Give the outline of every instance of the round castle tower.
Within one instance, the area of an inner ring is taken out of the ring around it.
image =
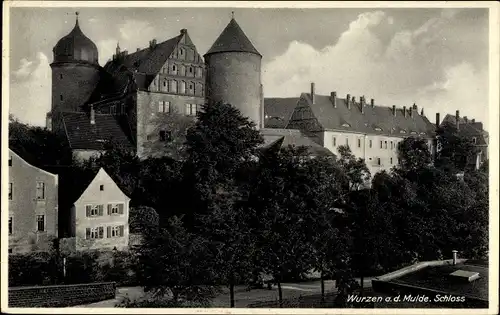
[[[52,120],[55,115],[62,112],[76,112],[81,111],[80,106],[84,104],[90,97],[94,90],[99,80],[100,68],[98,61],[98,51],[96,46],[89,38],[84,35],[79,26],[78,17],[78,12],[74,28],[70,33],[59,40],[53,49],[54,62],[50,65],[52,70]]]
[[[243,116],[247,117],[256,124],[257,128],[262,128],[263,120],[263,103],[261,77],[261,62],[262,56],[255,48],[239,26],[233,17],[204,57],[206,65],[206,95],[207,101],[213,103],[222,102],[230,104],[239,109]]]

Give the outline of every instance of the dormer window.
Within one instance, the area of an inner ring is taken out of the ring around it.
[[[420,132],[420,135],[425,135],[425,132]]]
[[[351,126],[347,123],[344,123],[343,125],[342,123],[342,127],[347,127],[347,128]]]
[[[402,134],[405,134],[406,132],[406,131],[402,129],[403,130],[400,130],[401,135]]]
[[[379,127],[375,127],[375,131],[381,131],[383,130]]]
[[[417,134],[417,132],[415,131],[411,131],[410,134]]]

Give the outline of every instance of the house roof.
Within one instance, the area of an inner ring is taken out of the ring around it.
[[[66,135],[71,149],[94,150],[103,150],[106,141],[113,141],[125,146],[126,147],[131,147],[131,143],[122,129],[117,119],[112,114],[95,114],[95,124],[91,124],[89,114],[84,112],[64,112],[62,114]]]
[[[404,136],[417,135],[431,137],[435,134],[435,128],[431,122],[426,117],[419,114],[417,109],[407,108],[406,118],[402,108],[396,108],[396,115],[393,115],[392,107],[364,105],[363,114],[359,102],[352,104],[349,110],[345,99],[336,98],[336,107],[334,107],[330,96],[315,95],[315,102],[313,105],[310,93],[304,93],[300,96],[308,104],[323,130],[337,130],[341,131],[398,136]],[[412,116],[409,115],[411,110],[413,111]]]
[[[483,128],[482,122],[473,122],[469,119],[466,121],[463,117],[459,117],[459,134],[466,137],[476,137],[476,145],[487,145],[486,137],[488,137],[488,133]],[[447,114],[441,123],[441,127],[445,124],[451,124],[456,125],[456,117],[453,115]]]
[[[483,302],[488,302],[488,285],[489,273],[488,262],[480,261],[464,260],[454,265],[449,261],[424,262],[419,264],[407,267],[387,275],[380,277],[374,281],[373,286],[377,291],[378,287],[386,289],[390,287],[394,291],[409,291],[448,294],[456,296],[463,296],[468,300]],[[457,271],[475,273],[479,273],[479,278],[475,280],[461,279],[454,278],[451,274]],[[379,286],[380,282],[386,285]]]
[[[216,40],[205,56],[216,53],[231,52],[245,52],[261,55],[256,49],[240,27],[234,18],[232,18],[228,25],[225,28]]]
[[[264,98],[264,109],[265,115],[264,120],[264,124],[266,128],[285,128],[298,102],[299,98],[296,97],[292,98]]]
[[[147,88],[158,72],[159,72],[182,38],[186,33],[182,33],[182,34],[158,44],[154,45],[154,47],[149,47],[133,53],[125,54],[122,52],[117,59],[109,61],[104,67],[109,73],[117,73],[117,69],[120,69],[121,64],[140,78],[138,84],[139,88]]]
[[[260,130],[261,135],[263,136],[264,140],[262,147],[267,147],[278,146],[284,148],[290,146],[298,147],[303,146],[307,147],[313,155],[334,155],[332,152],[320,145],[315,142],[298,130],[292,129],[287,129],[265,128]]]

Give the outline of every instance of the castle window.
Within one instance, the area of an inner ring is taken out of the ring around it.
[[[61,93],[60,95],[60,99],[62,102],[63,98],[63,95]]]
[[[405,134],[406,132],[406,131],[402,129],[400,132],[401,134]]]
[[[167,80],[164,80],[163,82],[163,86],[166,87],[167,85]]]
[[[350,138],[346,137],[346,145],[349,146],[349,139]]]
[[[12,157],[9,157],[8,166],[10,166],[11,168],[12,164]]]
[[[189,73],[193,73],[193,68],[191,67],[189,67]]]
[[[476,144],[477,142],[477,141],[476,137],[473,137],[472,140],[473,144]]]
[[[195,116],[197,111],[197,104],[186,104],[186,107],[185,112],[187,116]]]
[[[170,141],[171,137],[171,133],[168,131],[164,130],[160,130],[159,133],[159,139],[161,142]]]
[[[381,139],[380,143],[380,147],[382,150],[383,146],[383,142]]]
[[[358,139],[358,147],[361,147],[361,139]]]
[[[181,47],[179,50],[179,53],[182,57],[184,55],[184,51]]]
[[[382,129],[378,127],[376,127],[375,130],[378,131],[382,131]]]
[[[369,143],[369,147],[372,148],[372,141],[370,138]]]
[[[196,77],[200,78],[201,76],[202,78],[202,69],[201,67],[197,67],[196,70]]]
[[[13,199],[13,183],[9,183],[9,188],[8,199],[11,200]]]
[[[37,215],[37,231],[41,232],[45,231],[45,216],[43,215]]]
[[[12,217],[9,217],[8,226],[9,235],[11,235],[13,232],[13,221]]]
[[[381,164],[381,158],[377,158],[377,163],[379,167]]]
[[[177,73],[181,76],[185,76],[186,74],[186,69],[184,65],[180,65],[179,68],[179,73]]]
[[[104,191],[104,185],[100,185],[100,191]]]
[[[391,156],[390,161],[391,166],[393,163],[393,158]]]
[[[177,69],[176,65],[173,65],[172,68],[172,74],[177,74]]]
[[[391,150],[392,149],[394,148],[393,143],[393,141],[390,141]],[[392,162],[391,163],[392,165]]]
[[[63,74],[60,74],[60,79],[63,79]]]
[[[170,102],[168,101],[159,101],[159,105],[158,112],[167,113],[171,112],[170,111]]]
[[[333,145],[335,148],[336,144],[336,137],[333,137],[332,141],[333,139]]]
[[[45,186],[44,182],[40,181],[39,180],[36,184],[36,199],[39,200],[44,200],[45,198]]]
[[[388,144],[386,140],[385,142],[385,149],[389,148],[388,147]]]

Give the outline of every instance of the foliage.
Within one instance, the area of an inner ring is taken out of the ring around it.
[[[183,299],[198,302],[208,301],[217,292],[217,288],[207,284],[213,282],[213,266],[207,256],[207,243],[205,239],[187,231],[178,217],[172,217],[169,221],[167,226],[163,227],[155,235],[146,235],[145,242],[138,252],[141,269],[139,273],[139,280],[147,292],[151,292],[153,297],[169,297],[176,301]]]
[[[8,263],[9,287],[23,286],[56,284],[60,276],[56,261],[54,257],[51,253],[39,252],[25,254],[9,255]]]
[[[455,173],[462,172],[466,170],[475,157],[478,152],[478,150],[470,139],[461,135],[453,124],[445,123],[437,129],[438,148],[435,161],[436,167]]]
[[[398,156],[400,163],[400,167],[407,170],[413,170],[421,168],[427,166],[431,163],[431,153],[429,149],[428,145],[424,139],[417,138],[411,137],[406,138],[398,144]]]
[[[140,233],[152,229],[157,229],[159,225],[159,217],[157,212],[153,208],[145,206],[140,206],[138,207],[131,207],[129,215],[129,229],[130,233]]]
[[[348,187],[348,191],[361,189],[369,180],[371,175],[369,170],[366,165],[364,160],[360,158],[356,159],[356,158],[352,153],[349,146],[339,146],[338,151],[340,155],[338,161],[345,173],[348,181],[344,184]]]
[[[72,152],[65,138],[50,131],[45,128],[32,126],[22,123],[11,115],[9,118],[9,147],[32,165],[43,168],[47,166],[70,165],[74,162]]]
[[[175,301],[175,300],[163,297],[148,297],[137,300],[130,300],[127,296],[114,307],[121,308],[205,308],[210,306],[210,303],[206,301],[199,302],[195,301],[179,300]]]

